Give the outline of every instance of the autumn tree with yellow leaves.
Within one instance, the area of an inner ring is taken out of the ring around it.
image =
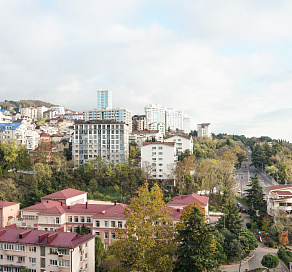
[[[162,191],[156,183],[149,191],[147,183],[138,190],[138,196],[133,198],[127,209],[125,209],[126,222],[126,229],[117,229],[115,242],[109,247],[109,253],[115,261],[114,266],[111,271],[154,271],[172,271],[173,267],[174,239],[173,240],[174,230],[169,210],[163,200],[163,195]]]

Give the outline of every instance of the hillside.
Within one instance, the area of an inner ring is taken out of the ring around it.
[[[49,107],[56,106],[56,105],[46,102],[39,100],[22,100],[18,101],[6,100],[4,102],[0,102],[0,107],[3,109],[8,109],[12,107],[13,108],[20,108],[32,106],[33,107],[44,106]]]

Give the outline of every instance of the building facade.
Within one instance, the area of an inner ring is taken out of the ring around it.
[[[144,143],[141,149],[141,165],[147,174],[148,178],[152,178],[161,180],[168,179],[174,179],[174,175],[173,171],[176,163],[177,162],[176,147],[174,142],[144,142]]]
[[[93,120],[91,121],[77,121],[75,122],[72,146],[72,156],[75,162],[75,166],[83,165],[88,160],[92,160],[99,156],[109,163],[111,162],[118,163],[127,161],[129,156],[129,126],[122,122],[111,120]]]
[[[178,134],[176,135],[168,136],[164,138],[164,142],[175,142],[176,144],[177,153],[180,154],[186,150],[188,149],[190,152],[190,154],[193,154],[193,139],[191,135],[182,134]]]
[[[148,124],[147,120],[146,115],[134,115],[132,118],[132,131],[141,131],[148,130]]]
[[[59,271],[70,272],[91,271],[95,271],[95,236],[88,234],[82,235],[75,233],[59,232],[55,232],[36,230],[27,230],[11,228],[0,228],[0,259],[1,257],[0,267],[1,271],[12,272],[21,272],[22,269],[27,268],[32,272],[44,272],[48,271],[55,272]]]
[[[104,90],[100,89],[101,90],[97,90],[97,110],[99,110],[112,109],[112,92],[108,90]]]
[[[132,112],[126,109],[109,109],[107,110],[101,110],[85,111],[83,112],[84,118],[85,121],[98,120],[114,120],[119,122],[123,122],[129,127],[128,130],[132,131]]]
[[[200,123],[202,124],[197,124],[197,127],[198,137],[210,137],[212,136],[211,131],[211,124],[209,123]]]

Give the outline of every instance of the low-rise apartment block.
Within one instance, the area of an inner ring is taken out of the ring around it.
[[[12,272],[20,272],[22,269],[27,268],[32,272],[44,272],[49,271],[53,272],[62,271],[72,272],[89,271],[95,271],[95,236],[88,234],[82,235],[75,233],[59,232],[55,232],[36,230],[27,230],[12,228],[0,228],[0,267],[1,271]]]
[[[148,178],[152,178],[161,180],[166,179],[174,179],[174,175],[173,171],[176,163],[177,162],[176,147],[174,142],[144,142],[144,143],[141,149],[141,164],[142,168],[147,172]]]
[[[19,215],[20,209],[20,203],[5,201],[0,201],[0,227],[6,227],[9,223],[11,221],[15,220],[18,215]]]
[[[176,144],[176,148],[179,155],[181,153],[188,149],[192,155],[193,151],[193,139],[191,135],[181,134],[176,134],[178,135],[167,136],[164,138],[164,142],[175,142]]]

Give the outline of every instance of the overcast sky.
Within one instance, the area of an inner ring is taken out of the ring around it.
[[[192,117],[195,130],[197,123],[210,122],[214,133],[224,132],[252,136],[266,135],[292,141],[292,15],[292,1],[261,1],[247,0],[243,1],[225,0],[199,1],[181,0],[177,1],[109,0],[79,0],[36,1],[32,0],[0,0],[0,100],[39,99],[79,111],[94,109],[96,105],[96,89],[110,89],[113,94],[113,106],[127,108],[135,114],[143,114],[146,104],[157,103],[183,110]]]

